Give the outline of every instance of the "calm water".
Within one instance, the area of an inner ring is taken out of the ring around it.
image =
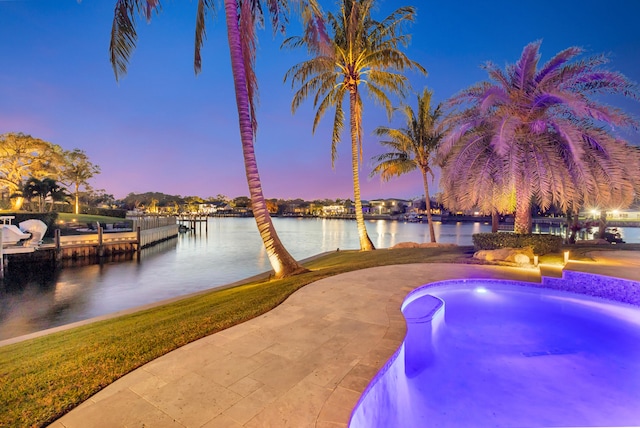
[[[143,250],[140,261],[132,260],[79,267],[69,267],[54,272],[48,269],[40,271],[26,270],[16,277],[6,278],[0,289],[0,340],[110,313],[227,284],[270,270],[270,266],[253,218],[210,218],[206,235],[203,228],[198,233],[181,234],[177,239]],[[274,222],[281,240],[296,259],[302,259],[324,252],[339,249],[357,249],[359,245],[355,222],[342,220],[275,218]],[[367,222],[368,232],[377,248],[388,248],[400,242],[429,242],[428,225],[379,220]],[[471,234],[490,231],[490,225],[478,223],[436,224],[435,231],[438,242],[471,245]],[[627,242],[640,242],[639,235],[634,241]]]

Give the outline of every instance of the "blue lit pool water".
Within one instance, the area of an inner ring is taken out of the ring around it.
[[[477,280],[460,280],[432,284],[410,293],[402,307],[407,322],[407,337],[397,353],[369,385],[353,412],[350,427],[515,427],[570,426],[640,426],[640,307],[565,292],[528,287],[512,282]]]

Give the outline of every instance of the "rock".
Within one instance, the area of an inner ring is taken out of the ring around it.
[[[392,249],[411,248],[416,248],[420,245],[414,242],[402,242],[393,246]]]
[[[457,244],[445,243],[437,243],[427,242],[429,243],[424,243],[418,244],[419,248],[434,248],[451,247],[455,247],[456,245]]]
[[[504,248],[492,250],[481,250],[475,253],[473,257],[477,259],[488,261],[504,261],[519,264],[529,264],[533,258],[533,252],[531,248],[527,247],[528,248]]]
[[[432,242],[425,243],[405,242],[401,242],[391,247],[392,249],[407,248],[430,248],[449,247],[453,247],[457,244],[441,243],[430,243]]]
[[[576,241],[577,246],[578,245],[608,245],[611,243],[605,239],[594,239],[592,240],[580,240]]]

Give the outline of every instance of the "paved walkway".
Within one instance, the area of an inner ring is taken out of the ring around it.
[[[112,384],[51,425],[56,428],[131,427],[345,427],[352,410],[368,383],[400,345],[405,335],[405,323],[400,311],[401,303],[408,292],[426,283],[447,279],[471,277],[539,281],[538,269],[446,264],[422,264],[380,267],[348,273],[318,281],[299,290],[280,306],[260,317],[191,343],[145,365]],[[628,269],[630,278],[640,280],[640,268],[618,266],[618,271]],[[596,265],[581,263],[577,269],[588,271]]]

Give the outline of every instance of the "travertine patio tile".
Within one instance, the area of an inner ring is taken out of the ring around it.
[[[259,413],[244,426],[250,427],[309,427],[313,426],[322,407],[331,393],[330,389],[325,388],[309,383],[299,383]]]
[[[274,400],[264,401],[260,400],[260,394],[253,394],[242,399],[224,412],[228,416],[239,423],[244,424],[254,417],[255,415],[264,410],[269,403]]]
[[[287,391],[311,373],[314,368],[298,362],[294,363],[287,359],[282,357],[278,357],[251,373],[250,377],[272,388],[280,393]]]
[[[352,372],[348,372],[344,377],[339,384],[340,388],[348,389],[348,390],[356,392],[360,394],[364,391],[369,384],[371,379],[370,377],[365,377],[357,375]]]
[[[187,427],[200,427],[223,412],[241,399],[240,395],[210,380],[196,374],[192,373],[144,397],[149,402]]]
[[[242,425],[225,414],[221,414],[205,424],[201,428],[240,428],[244,425]]]
[[[154,384],[161,386],[165,385],[167,383],[152,373],[143,370],[136,370],[119,379],[108,387],[100,391],[91,397],[89,401],[94,402],[98,402],[133,387]]]
[[[220,385],[227,387],[237,382],[248,375],[261,366],[261,363],[249,358],[234,354],[230,354],[220,360],[214,362],[208,365],[198,368],[194,368],[194,372],[209,380],[213,380]]]
[[[248,396],[264,385],[262,383],[248,377],[243,377],[236,382],[228,386],[228,390],[229,389],[239,394],[244,397]]]
[[[124,390],[103,400],[96,404],[84,407],[66,415],[58,421],[64,428],[104,428],[144,426],[164,428],[185,428],[182,424],[153,405],[129,390]]]
[[[319,420],[330,422],[335,422],[348,421],[352,412],[360,397],[361,393],[340,387],[338,387],[333,392],[324,405],[318,417]]]
[[[273,338],[259,332],[263,330],[256,330],[256,332],[252,332],[241,337],[233,340],[224,345],[224,349],[231,352],[235,355],[239,355],[245,357],[250,357],[273,345]]]

